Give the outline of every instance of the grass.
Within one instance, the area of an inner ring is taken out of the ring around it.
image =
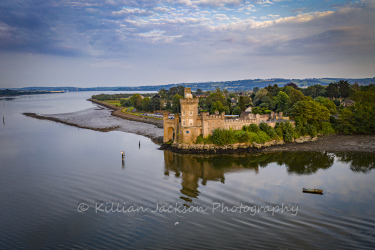
[[[112,105],[119,107],[121,106],[120,101],[121,100],[105,100],[102,102],[105,102]]]
[[[133,107],[127,107],[123,109],[122,108],[121,112],[124,113],[137,116],[144,117],[146,119],[152,119],[159,120],[163,120],[163,118],[159,118],[147,116],[144,116],[143,113],[137,112],[130,112],[135,108]]]

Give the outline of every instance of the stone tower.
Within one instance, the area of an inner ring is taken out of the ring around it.
[[[180,99],[181,112],[180,119],[181,119],[180,124],[180,129],[179,133],[180,133],[179,139],[180,137],[183,143],[192,143],[201,132],[201,129],[199,129],[201,121],[198,117],[198,108],[199,98],[194,98],[191,92],[191,88],[184,88],[184,98]]]

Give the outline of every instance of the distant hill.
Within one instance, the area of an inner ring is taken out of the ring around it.
[[[281,78],[263,79],[253,79],[230,81],[207,82],[187,83],[148,86],[128,87],[95,87],[89,88],[67,87],[34,87],[16,88],[12,88],[9,90],[28,91],[158,91],[162,88],[168,89],[175,86],[181,85],[185,87],[190,87],[194,91],[199,88],[205,91],[210,90],[214,90],[218,87],[222,89],[227,89],[228,91],[251,90],[255,87],[259,87],[260,88],[276,84],[279,86],[284,86],[285,84],[293,82],[300,87],[306,87],[318,84],[323,85],[327,85],[332,82],[336,82],[340,80],[346,80],[352,84],[357,83],[361,85],[367,85],[375,82],[375,77],[371,78],[348,79],[344,78],[320,78],[298,79],[285,79]]]

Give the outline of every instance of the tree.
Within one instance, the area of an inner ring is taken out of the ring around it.
[[[269,93],[268,92],[265,88],[263,88],[259,90],[256,94],[254,99],[254,103],[255,105],[259,105],[260,104],[260,100]]]
[[[142,99],[141,104],[141,109],[145,111],[149,111],[150,109],[151,103],[151,99],[148,97],[144,97],[146,98]]]
[[[301,89],[302,93],[307,96],[312,96],[310,97],[315,98],[319,96],[326,96],[326,90],[324,86],[318,84],[316,85],[312,85],[305,89]]]
[[[306,122],[312,124],[316,126],[320,124],[320,122],[329,120],[330,113],[328,109],[323,105],[318,102],[314,101],[300,101],[295,104],[291,110],[290,114],[305,123]]]
[[[130,96],[130,101],[134,107],[134,108],[139,109],[141,104],[142,98],[139,94],[134,94],[131,98]]]
[[[167,110],[171,111],[172,110],[172,106],[170,101],[168,100],[167,99],[166,108]]]
[[[173,103],[172,110],[175,113],[180,113],[180,99],[184,97],[180,96],[182,95],[176,94],[173,96],[172,103]]]
[[[196,92],[197,95],[202,95],[203,93],[202,89],[197,89]]]
[[[156,95],[151,99],[151,110],[155,111],[156,110],[161,110],[161,100],[160,96]]]
[[[294,88],[294,89],[298,90],[299,88],[295,83],[291,82],[292,83],[285,84],[284,87],[285,87],[289,86]]]
[[[349,97],[351,88],[350,83],[347,81],[341,80],[337,83],[338,85],[340,96],[341,97],[345,98]]]
[[[179,85],[175,87],[171,87],[168,91],[168,95],[169,99],[172,99],[173,98],[175,94],[179,94],[180,96],[184,96],[184,89],[186,88],[180,85]]]
[[[266,87],[265,88],[271,96],[276,96],[277,94],[280,90],[280,89],[277,84],[272,85],[274,86],[269,85]]]
[[[290,100],[290,98],[285,92],[281,91],[277,94],[277,95],[275,99],[276,111],[279,112],[286,112],[288,108]]]
[[[272,97],[266,96],[264,96],[261,100],[261,105],[264,105],[262,104],[266,105],[267,109],[272,110],[274,110],[275,106],[274,101],[270,98]]]
[[[239,106],[242,111],[245,111],[246,107],[245,101],[243,96],[240,96],[239,101]]]
[[[253,93],[257,93],[259,91],[259,87],[254,87],[253,89]]]
[[[218,111],[220,115],[223,112],[225,112],[225,108],[223,104],[219,101],[214,101],[216,102],[213,102],[211,106],[210,113],[213,114],[216,112],[214,111]]]
[[[296,102],[301,101],[305,101],[307,97],[303,95],[303,93],[299,90],[294,89],[293,87],[288,86],[284,88],[285,93],[290,97],[289,108],[293,106]]]
[[[375,96],[375,91],[368,90],[370,91],[357,91],[354,95],[353,99],[355,102],[354,106],[349,107],[341,109],[339,113],[339,123],[336,128],[342,133],[347,134],[357,133],[362,134],[371,134],[375,133],[375,102],[374,104]]]
[[[337,111],[335,103],[327,98],[325,98],[320,96],[316,98],[315,97],[314,101],[318,102],[325,106],[329,111],[331,115],[333,115],[337,113]]]
[[[339,97],[340,93],[339,92],[339,88],[337,83],[331,83],[327,86],[326,90],[327,96],[331,98],[335,98]]]
[[[158,93],[161,97],[163,99],[167,99],[167,89],[166,91],[163,87],[162,89],[160,89]]]
[[[211,110],[211,105],[212,107],[213,102],[219,101],[221,102],[223,106],[227,106],[227,101],[225,97],[219,93],[212,93],[211,95],[206,98],[206,102],[205,103],[210,110]]]
[[[220,88],[221,87],[216,87],[216,93],[223,94],[223,93]]]
[[[234,108],[233,113],[233,115],[241,115],[242,112],[240,107],[236,106],[238,107]]]

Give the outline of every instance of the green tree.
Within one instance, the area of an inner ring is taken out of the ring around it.
[[[243,96],[240,96],[239,101],[239,106],[242,111],[243,111],[247,108],[246,107],[245,101]]]
[[[139,109],[141,105],[142,97],[138,94],[134,94],[131,98],[130,96],[130,101],[132,104],[134,108]]]
[[[345,98],[349,97],[351,89],[350,83],[347,81],[341,80],[337,83],[338,85],[340,96],[341,97]]]
[[[300,101],[295,104],[291,110],[290,114],[295,117],[301,119],[303,122],[307,122],[314,125],[320,124],[320,122],[329,120],[330,113],[328,109],[323,105],[318,102],[312,101]]]
[[[253,89],[253,93],[257,93],[259,91],[259,87],[254,87]]]
[[[167,99],[168,98],[167,93],[168,95],[168,91],[163,88],[161,89],[160,89],[158,93],[159,95],[162,99]]]
[[[212,93],[211,95],[206,98],[205,105],[207,105],[207,106],[211,111],[211,107],[213,103],[214,102],[219,101],[221,102],[223,106],[227,106],[227,101],[225,97],[219,93]]]
[[[301,89],[302,93],[307,96],[312,96],[310,97],[315,98],[319,96],[323,96],[322,97],[326,96],[326,90],[324,86],[317,84],[315,85],[309,86],[309,87],[305,89]]]
[[[285,93],[290,97],[289,106],[290,109],[295,103],[299,101],[303,101],[307,100],[306,96],[304,96],[302,92],[299,90],[294,89],[293,87],[288,86],[284,88]]]
[[[261,105],[266,104],[266,108],[270,110],[274,110],[275,109],[275,105],[273,100],[270,98],[272,97],[266,96],[262,98],[261,101]]]
[[[333,115],[337,114],[337,111],[335,103],[327,98],[325,98],[320,96],[316,98],[315,97],[314,101],[318,102],[325,106],[329,111],[331,115]]]
[[[327,96],[331,98],[335,98],[339,97],[340,94],[338,84],[336,83],[331,83],[327,86],[326,90]]]
[[[283,112],[285,113],[288,109],[289,104],[290,100],[290,98],[285,92],[281,91],[277,94],[277,95],[275,99],[276,111],[279,112]]]
[[[155,95],[151,100],[151,104],[150,106],[152,111],[159,110],[161,110],[161,98],[157,95]]]
[[[238,105],[237,107],[235,107],[233,111],[233,115],[241,115],[242,111],[241,113],[241,109]]]
[[[141,102],[141,106],[142,110],[147,111],[151,110],[150,109],[151,103],[151,99],[148,97],[144,97],[146,98],[143,98]]]
[[[176,94],[173,97],[172,102],[173,106],[172,107],[172,111],[175,113],[180,113],[180,99],[184,97],[180,96],[182,95]]]
[[[357,91],[354,95],[353,99],[355,102],[354,106],[349,107],[341,109],[339,113],[339,124],[337,125],[337,129],[340,133],[349,134],[355,133],[364,134],[371,134],[375,133],[375,102],[374,104],[375,96],[375,91],[368,90],[370,91]]]
[[[254,103],[255,105],[259,105],[262,98],[268,94],[268,91],[264,88],[260,89],[255,95],[254,99]]]
[[[225,108],[223,104],[219,101],[214,101],[216,102],[213,102],[211,106],[210,113],[213,114],[216,112],[214,111],[218,111],[220,115],[223,112],[225,112]]]

